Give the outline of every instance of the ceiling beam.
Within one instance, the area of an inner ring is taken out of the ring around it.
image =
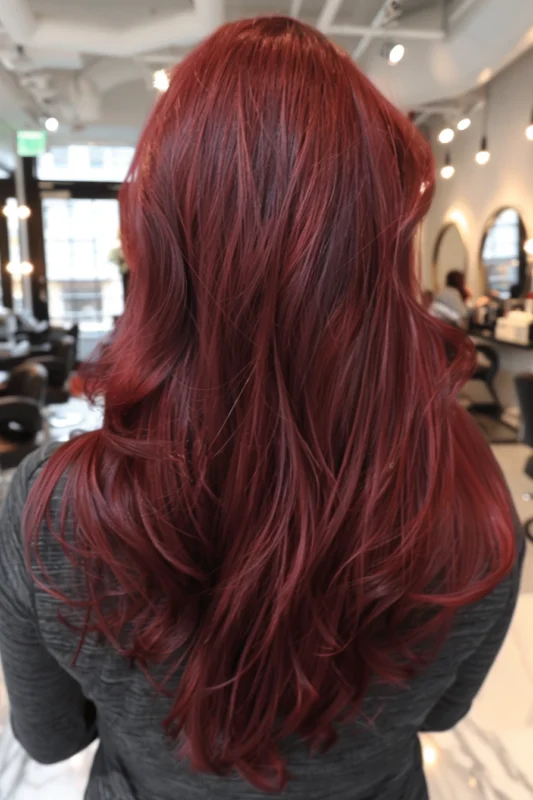
[[[123,30],[103,25],[83,25],[50,18],[36,19],[27,0],[0,0],[0,22],[15,43],[23,45],[93,54],[128,57],[175,45],[186,46],[198,43],[223,22],[224,12],[223,0],[194,0],[193,10],[177,12],[168,17],[155,19],[143,24],[137,24]]]
[[[317,21],[317,28],[325,33],[329,33],[333,22],[344,0],[326,0]]]
[[[330,25],[324,32],[330,35],[347,36],[367,36],[372,39],[379,38],[400,38],[414,40],[441,40],[445,38],[445,30],[434,28],[415,28],[398,26],[393,28],[374,28],[369,25],[355,25],[347,24],[345,25]]]
[[[390,4],[390,0],[386,0],[377,12],[370,23],[370,28],[375,29],[381,27],[386,20],[389,12]],[[362,38],[353,52],[352,56],[355,60],[359,60],[367,50],[373,38],[367,32]]]
[[[298,18],[301,12],[301,9],[303,4],[303,0],[291,0],[290,15],[293,18]]]
[[[454,11],[450,13],[449,18],[450,23],[453,24],[457,23],[479,0],[463,0],[455,9]]]

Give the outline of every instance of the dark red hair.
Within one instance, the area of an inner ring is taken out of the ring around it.
[[[258,787],[280,789],[288,778],[279,744],[292,733],[316,750],[335,740],[334,723],[357,714],[372,679],[401,683],[434,657],[457,609],[486,595],[510,570],[515,552],[506,488],[487,446],[455,397],[473,366],[473,348],[466,338],[428,316],[420,305],[412,238],[433,194],[433,159],[427,142],[408,119],[382,97],[347,55],[318,32],[292,19],[272,18],[241,21],[221,28],[176,68],[142,135],[121,199],[122,241],[132,273],[127,308],[112,342],[91,369],[93,393],[105,397],[104,428],[72,441],[55,454],[32,491],[29,520],[35,578],[65,604],[85,606],[88,620],[80,635],[95,629],[150,676],[154,665],[166,662],[181,677],[164,726],[196,769],[222,774],[235,770]],[[58,590],[38,567],[39,521],[49,516],[52,492],[65,473],[62,520],[52,532],[62,543],[67,557],[86,574],[87,596],[81,600]]]

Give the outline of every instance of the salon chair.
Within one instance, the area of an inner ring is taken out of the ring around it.
[[[482,410],[484,406],[487,410],[494,411],[500,414],[503,409],[494,386],[494,381],[499,369],[499,356],[496,350],[488,345],[476,343],[477,362],[471,381],[480,381],[485,385],[489,394],[493,401],[487,404],[475,403],[475,409]]]
[[[68,381],[74,369],[76,361],[76,341],[74,337],[69,335],[63,335],[59,340],[51,342],[51,354],[32,357],[32,361],[45,367],[48,373],[48,388],[46,400],[47,404],[59,404],[68,402],[70,395],[68,387]]]
[[[533,448],[533,373],[525,373],[515,376],[515,382],[516,390],[518,397],[521,414],[522,423],[521,430],[521,441],[529,447]],[[533,543],[533,516],[524,523],[525,532],[528,539]],[[529,477],[533,479],[533,453],[525,464],[524,471]],[[522,496],[524,500],[529,500],[533,499],[533,493],[526,493]]]
[[[38,435],[42,431],[43,421],[41,411],[46,398],[47,380],[47,370],[41,365],[30,362],[26,362],[12,371],[3,394],[0,398],[0,469],[5,470],[15,468],[25,457],[39,446]]]

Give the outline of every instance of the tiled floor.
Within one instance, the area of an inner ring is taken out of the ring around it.
[[[423,737],[424,756],[431,800],[533,800],[533,545],[528,545],[522,588],[515,617],[505,644],[469,716],[453,731],[443,734]],[[31,762],[13,739],[8,723],[6,698],[0,695],[0,800],[81,800],[93,752],[82,753],[64,764],[43,768]],[[511,487],[520,517],[524,520],[533,514],[533,502],[527,503],[521,498],[524,493],[533,490],[533,482],[523,474],[523,467],[530,451],[522,445],[495,445],[494,450]]]

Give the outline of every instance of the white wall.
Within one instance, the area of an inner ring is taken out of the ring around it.
[[[434,201],[423,229],[422,241],[423,259],[422,270],[424,287],[433,289],[433,279],[431,263],[434,244],[441,226],[445,221],[456,220],[468,250],[468,283],[477,295],[483,290],[479,270],[479,254],[485,222],[496,209],[506,206],[516,207],[523,219],[528,237],[533,237],[533,142],[528,141],[525,135],[533,104],[533,49],[495,78],[490,90],[488,133],[491,160],[482,168],[474,162],[474,156],[479,147],[482,123],[482,112],[476,114],[469,129],[462,133],[457,132],[450,147],[452,159],[456,172],[450,181],[443,180],[439,173],[447,148],[436,141],[438,128],[433,130],[431,138],[437,161],[437,185]]]

